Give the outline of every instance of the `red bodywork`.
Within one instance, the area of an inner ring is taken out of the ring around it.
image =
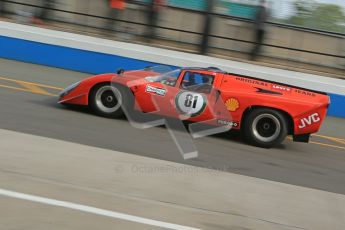
[[[224,72],[201,69],[182,69],[175,86],[166,85],[160,82],[151,82],[146,80],[145,77],[157,75],[159,74],[148,71],[129,71],[121,75],[113,74],[104,74],[91,77],[81,81],[77,87],[67,94],[62,94],[59,103],[83,105],[87,106],[89,103],[89,96],[92,89],[97,85],[110,82],[128,87],[133,93],[136,99],[136,109],[146,112],[153,112],[159,110],[158,113],[165,116],[176,117],[196,122],[204,122],[215,125],[223,124],[230,124],[233,129],[240,129],[245,116],[248,111],[256,107],[267,107],[283,111],[290,122],[290,134],[295,136],[314,133],[318,131],[326,115],[330,100],[326,94],[286,85],[248,77],[230,74]],[[185,116],[178,107],[177,103],[179,95],[187,90],[182,89],[182,82],[187,72],[205,74],[214,77],[213,88],[209,93],[201,93],[206,106],[197,113],[192,116]],[[163,89],[160,93],[159,89]]]

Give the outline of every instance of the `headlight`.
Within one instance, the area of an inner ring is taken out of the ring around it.
[[[63,90],[60,94],[60,98],[62,98],[67,95],[80,85],[81,82],[79,82],[81,81],[77,82],[69,86]]]

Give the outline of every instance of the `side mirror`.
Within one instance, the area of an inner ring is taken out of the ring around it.
[[[151,71],[153,67],[151,66],[146,66],[144,69],[144,71]]]
[[[119,75],[123,75],[125,71],[124,69],[120,69],[118,70],[117,71],[118,76]]]

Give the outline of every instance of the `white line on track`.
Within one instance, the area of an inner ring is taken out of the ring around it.
[[[69,202],[52,199],[20,193],[2,189],[0,189],[0,195],[13,198],[49,205],[71,209],[103,216],[139,223],[163,228],[177,230],[201,230],[201,229],[184,226],[150,219],[140,217],[121,213],[102,209],[97,208]]]

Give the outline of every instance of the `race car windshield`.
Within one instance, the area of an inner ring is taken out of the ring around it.
[[[148,75],[150,79],[158,76],[161,76],[174,71],[171,67],[167,66],[159,65],[161,66],[150,66],[146,67],[143,69],[135,70],[125,71],[124,75],[129,76],[137,76],[138,73],[142,73],[145,72],[147,77]],[[146,74],[149,73],[151,74]]]
[[[161,68],[157,68],[159,69],[155,69],[149,70],[155,73],[160,73],[160,74],[155,76],[147,77],[146,80],[150,82],[158,82],[167,85],[171,86],[175,86],[176,83],[181,72],[181,69],[171,70],[167,72],[156,72],[157,70],[159,71],[164,70]],[[166,68],[165,70],[167,70]]]

